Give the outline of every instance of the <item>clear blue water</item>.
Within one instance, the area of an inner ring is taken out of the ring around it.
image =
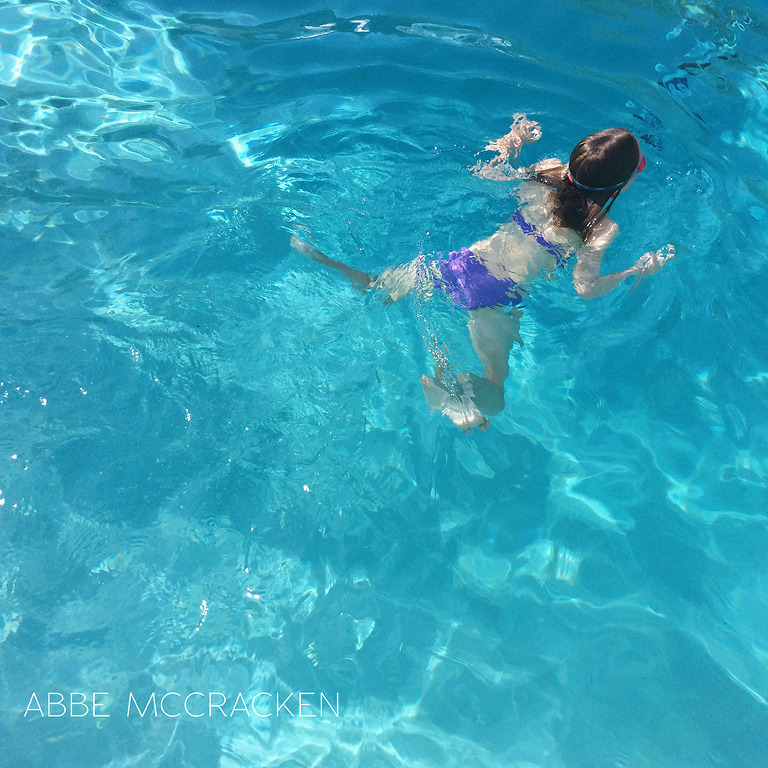
[[[0,766],[165,766],[591,768],[765,768],[768,751],[768,355],[766,351],[768,152],[766,12],[756,3],[569,0],[534,3],[335,5],[285,3],[67,2],[0,5],[0,233]],[[545,135],[521,159],[565,155],[582,135],[616,124],[640,135],[649,168],[613,209],[623,234],[606,259],[609,269],[628,267],[640,253],[672,241],[679,257],[657,276],[588,304],[575,297],[564,273],[529,298],[506,392],[508,407],[488,432],[464,436],[424,404],[418,377],[430,370],[429,333],[459,361],[468,356],[463,313],[435,303],[386,306],[290,251],[289,234],[309,235],[325,252],[368,271],[486,237],[510,212],[506,188],[467,173],[485,142],[504,134],[515,111],[539,119]],[[232,707],[260,693],[314,692],[304,716],[258,716]],[[178,719],[180,697],[167,698],[166,715],[127,716],[130,695],[143,704],[153,692],[224,694],[229,718],[197,697]],[[101,696],[97,719],[80,707],[46,709],[49,692]],[[318,713],[319,691],[341,704],[339,716]]]

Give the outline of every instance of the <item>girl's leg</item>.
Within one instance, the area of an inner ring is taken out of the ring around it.
[[[470,311],[468,327],[473,346],[483,367],[483,375],[461,374],[459,378],[463,388],[463,394],[450,394],[443,385],[439,370],[434,378],[423,376],[422,383],[428,405],[434,410],[440,410],[464,431],[471,431],[472,427],[487,429],[489,425],[487,416],[498,414],[504,407],[503,384],[509,372],[508,361],[509,352],[515,342],[521,343],[519,335],[519,310],[513,308],[510,315],[497,308],[482,308]],[[364,293],[373,288],[387,291],[390,301],[399,301],[419,284],[419,268],[418,261],[387,269],[377,277],[350,267],[329,257],[294,235],[289,243],[296,251],[323,265],[342,273],[359,292]]]
[[[294,235],[291,239],[290,243],[291,247],[298,252],[317,262],[340,272],[346,276],[355,289],[364,294],[373,287],[377,280],[377,277],[350,267],[341,262],[332,259]]]
[[[480,411],[487,415],[495,415],[504,409],[504,383],[509,373],[509,354],[515,342],[522,344],[519,334],[519,324],[522,313],[513,307],[510,314],[499,308],[483,308],[470,311],[468,326],[471,340],[476,353],[483,367],[482,378],[469,373],[473,391],[473,400]]]
[[[472,373],[458,374],[459,391],[450,392],[442,380],[441,371],[437,368],[435,377],[423,376],[421,380],[427,403],[434,412],[438,410],[463,431],[470,432],[474,426],[485,431],[489,426],[489,417],[497,414],[504,409],[504,382],[509,373],[508,358],[510,350],[515,342],[521,343],[519,332],[520,311],[512,307],[511,315],[498,308],[482,308],[477,310],[471,310],[468,326],[473,346],[483,366],[483,376],[478,376]]]
[[[420,283],[418,260],[398,266],[385,269],[379,276],[374,276],[348,266],[342,262],[334,260],[294,235],[289,243],[294,250],[323,265],[340,272],[347,277],[355,289],[362,293],[366,293],[373,288],[384,291],[388,294],[388,301],[395,302],[401,300]]]

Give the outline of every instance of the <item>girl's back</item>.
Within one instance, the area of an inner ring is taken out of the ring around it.
[[[580,236],[575,231],[558,225],[553,214],[556,199],[552,188],[537,182],[523,182],[516,191],[510,205],[516,209],[515,215],[491,236],[475,243],[470,248],[484,263],[490,273],[499,278],[510,278],[519,283],[527,282],[549,272],[564,264],[565,259],[582,244]]]

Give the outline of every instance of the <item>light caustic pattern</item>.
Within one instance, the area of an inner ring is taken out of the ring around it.
[[[426,4],[410,16],[338,17],[325,9],[290,17],[264,8],[176,9],[158,0],[158,7],[140,3],[10,2],[0,7],[0,135],[4,249],[0,304],[0,738],[14,765],[107,766],[516,766],[520,768],[687,765],[763,768],[768,698],[765,553],[768,429],[764,303],[766,178],[765,22],[751,9],[708,2],[621,5],[584,0],[540,4],[546,28],[521,16],[509,24],[494,3],[466,11],[460,23]],[[638,134],[649,167],[614,208],[623,234],[607,258],[616,269],[669,240],[678,259],[653,278],[587,305],[574,296],[566,269],[536,287],[526,305],[502,412],[484,434],[465,436],[426,409],[419,381],[437,359],[456,371],[477,370],[461,311],[425,293],[391,306],[356,291],[287,248],[293,233],[372,275],[417,256],[467,246],[509,217],[508,188],[468,171],[520,111],[542,124],[540,141],[522,148],[521,163],[564,153],[589,130],[621,123]],[[32,692],[107,692],[108,719],[23,717]],[[239,700],[294,691],[341,700],[340,717],[265,716],[236,710]],[[153,693],[225,695],[230,707],[182,717],[125,718],[130,693],[143,703]]]

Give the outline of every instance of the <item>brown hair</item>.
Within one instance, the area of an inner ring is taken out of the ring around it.
[[[596,226],[608,213],[618,195],[637,169],[642,156],[638,141],[630,131],[618,127],[594,133],[581,140],[572,151],[568,164],[536,172],[532,178],[537,181],[553,186],[557,201],[554,213],[559,225],[577,231],[584,242],[588,240]],[[584,185],[595,189],[585,189],[578,185]],[[568,178],[568,172],[576,183]]]

